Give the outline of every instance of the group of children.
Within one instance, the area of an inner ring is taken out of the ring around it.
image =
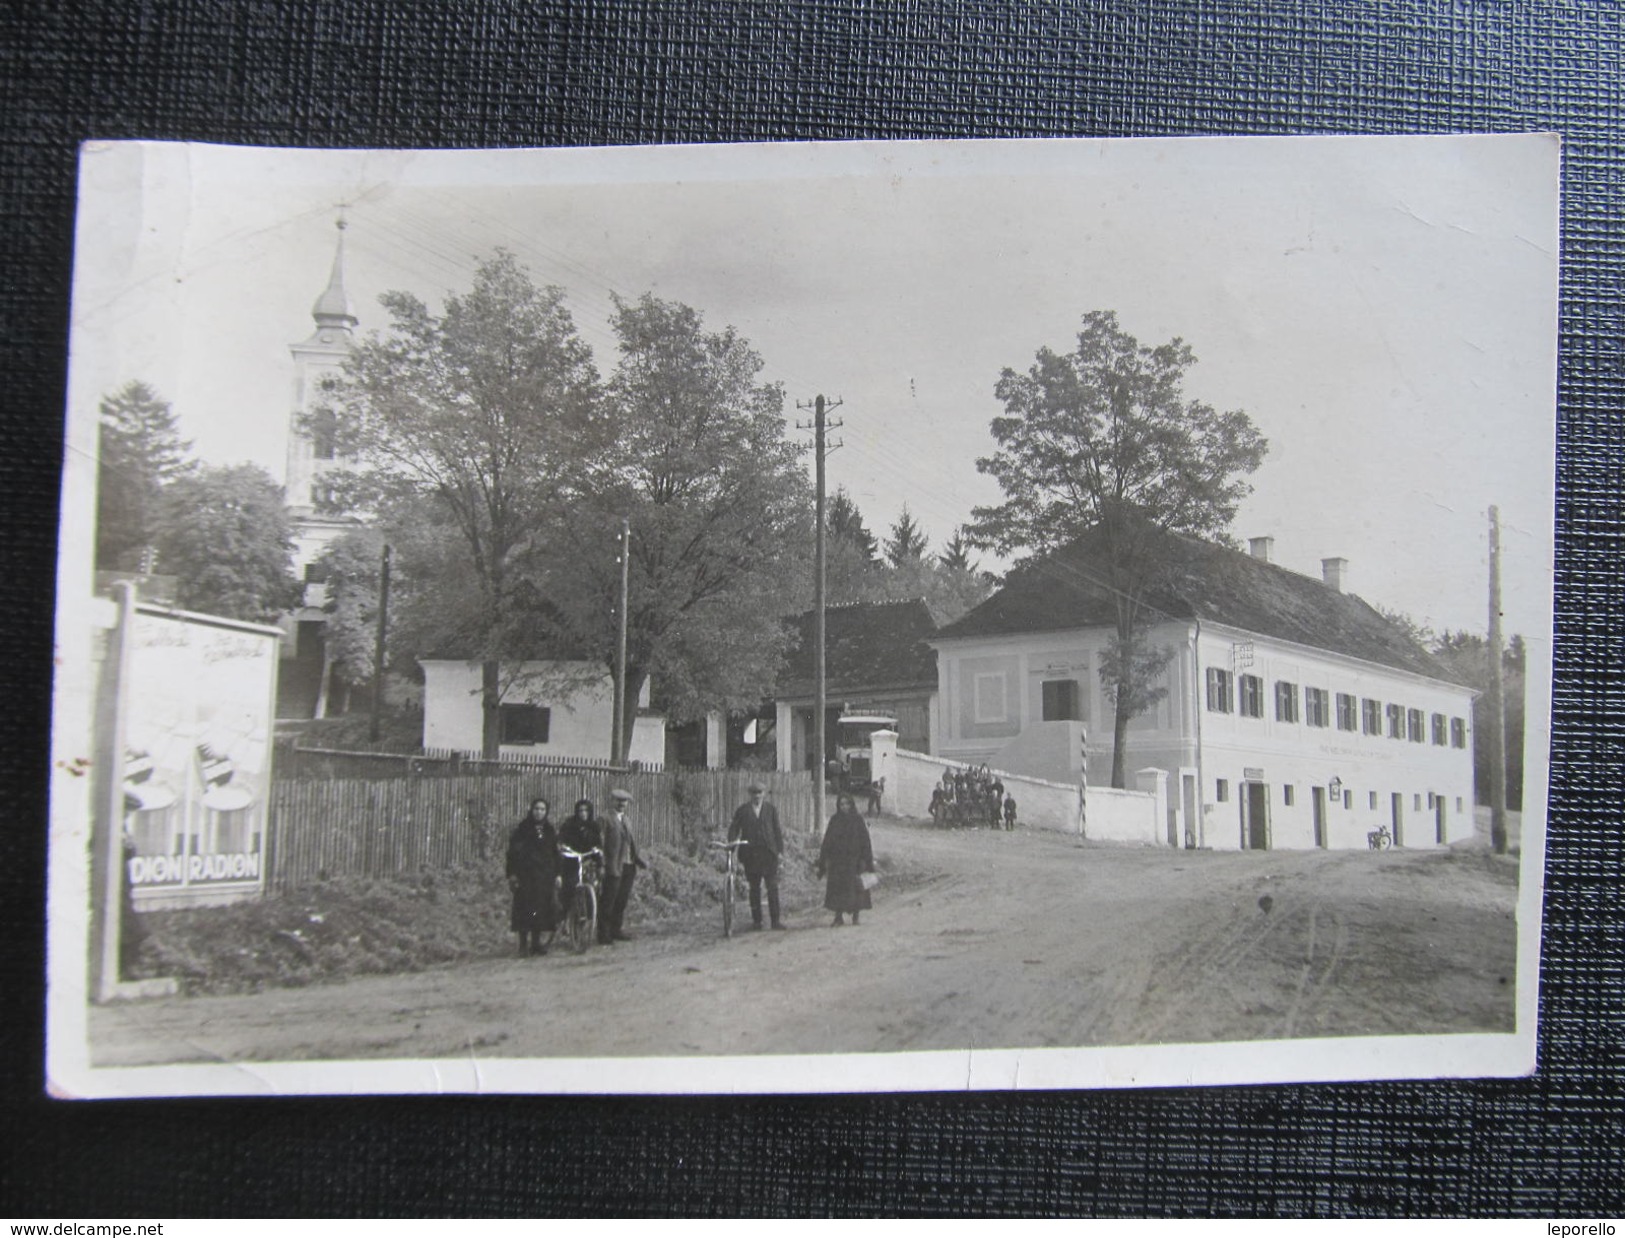
[[[991,774],[985,766],[975,770],[965,768],[945,770],[940,784],[933,789],[929,810],[931,817],[940,825],[949,823],[972,824],[984,822],[991,828],[1013,830],[1016,823],[1017,803],[997,775]]]

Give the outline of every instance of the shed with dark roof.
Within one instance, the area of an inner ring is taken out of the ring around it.
[[[839,604],[826,608],[826,731],[833,737],[833,722],[845,706],[888,713],[898,718],[899,746],[923,752],[930,750],[937,677],[937,655],[930,642],[938,630],[935,620],[923,599]],[[798,638],[775,694],[780,768],[811,769],[815,662],[815,613],[810,610],[788,621]]]

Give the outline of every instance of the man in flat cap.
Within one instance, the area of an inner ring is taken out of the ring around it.
[[[631,794],[621,788],[611,791],[612,807],[603,825],[603,845],[602,907],[598,930],[599,941],[604,944],[632,940],[623,930],[623,919],[637,869],[646,868],[646,863],[640,858],[630,824],[628,809],[633,801]]]
[[[733,817],[729,834],[730,841],[741,840],[748,844],[739,848],[739,860],[749,883],[750,904],[754,928],[760,930],[763,926],[761,897],[762,885],[766,883],[771,927],[778,931],[787,927],[782,923],[778,879],[779,860],[783,850],[783,837],[775,806],[765,800],[766,786],[758,780],[748,785],[749,801],[739,806]]]

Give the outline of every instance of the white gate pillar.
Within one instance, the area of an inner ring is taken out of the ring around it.
[[[1136,774],[1137,789],[1154,797],[1154,813],[1151,824],[1150,840],[1155,842],[1177,844],[1172,842],[1174,836],[1171,832],[1173,828],[1169,814],[1168,793],[1168,776],[1167,771],[1153,767],[1140,770]]]

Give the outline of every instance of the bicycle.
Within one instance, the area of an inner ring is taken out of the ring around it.
[[[562,844],[557,848],[561,857],[575,861],[577,868],[577,878],[570,906],[565,909],[565,936],[577,954],[584,953],[593,943],[596,937],[598,906],[598,890],[602,857],[601,849],[595,847],[585,852],[578,852]]]
[[[1367,833],[1368,849],[1377,850],[1386,850],[1392,848],[1392,836],[1386,824],[1376,829]]]
[[[739,897],[739,872],[737,860],[738,848],[747,845],[744,839],[729,841],[711,841],[708,845],[711,849],[726,851],[726,862],[722,892],[724,938],[731,938],[735,905]]]

